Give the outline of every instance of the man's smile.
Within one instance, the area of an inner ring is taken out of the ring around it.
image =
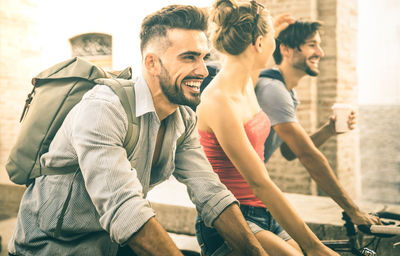
[[[189,87],[191,91],[198,93],[200,92],[200,85],[201,87],[202,80],[195,79],[197,80],[187,80],[183,81],[183,84],[187,87]]]
[[[312,66],[315,66],[313,67],[318,68],[320,58],[315,56],[313,57],[311,57],[308,59]]]

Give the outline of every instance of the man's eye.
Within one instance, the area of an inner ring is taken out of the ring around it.
[[[185,56],[185,59],[190,60],[195,60],[195,56]]]

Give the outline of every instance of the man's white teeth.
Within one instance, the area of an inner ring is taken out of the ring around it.
[[[191,82],[185,82],[185,85],[190,87],[193,88],[200,88],[201,82],[193,81],[189,81]]]

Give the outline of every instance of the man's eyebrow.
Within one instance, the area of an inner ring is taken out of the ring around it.
[[[201,54],[200,52],[192,51],[186,51],[188,52],[184,52],[178,55],[181,57],[190,56],[200,56]],[[209,58],[210,57],[210,53],[207,53],[205,57],[205,58]]]
[[[319,42],[315,39],[309,39],[311,40],[306,40],[305,43],[315,43]]]
[[[201,54],[200,52],[192,51],[186,51],[188,52],[184,52],[180,54],[179,55],[179,56],[183,56],[182,57],[190,55],[191,56],[200,56]]]

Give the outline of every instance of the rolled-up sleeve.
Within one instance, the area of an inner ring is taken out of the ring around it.
[[[88,193],[99,215],[100,225],[109,233],[112,240],[120,244],[126,243],[130,237],[140,229],[151,217],[155,215],[147,200],[143,198],[142,186],[137,176],[136,170],[132,168],[127,158],[126,151],[122,145],[127,131],[127,120],[126,115],[117,97],[111,99],[92,97],[88,95],[80,104],[74,117],[71,137]]]
[[[233,203],[238,203],[238,202],[231,192],[220,182],[218,175],[213,172],[212,168],[207,159],[199,141],[199,135],[196,128],[196,119],[192,115],[192,120],[186,128],[186,135],[182,143],[177,148],[175,164],[176,169],[175,170],[174,175],[178,180],[186,185],[190,198],[195,205],[202,218],[207,226],[211,227],[216,219],[222,212],[227,207]]]

